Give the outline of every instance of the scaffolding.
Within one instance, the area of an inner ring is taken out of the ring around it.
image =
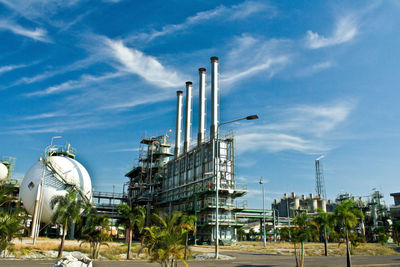
[[[16,158],[7,156],[3,156],[1,160],[0,159],[0,163],[4,164],[7,167],[8,171],[6,179],[9,180],[13,177],[13,175],[15,167],[16,162]]]
[[[316,186],[316,191],[317,195],[321,196],[325,199],[327,199],[326,193],[325,184],[322,166],[319,159],[318,159],[316,160],[315,161],[315,168]]]
[[[222,242],[230,242],[236,239],[236,228],[245,225],[238,221],[235,214],[247,207],[247,201],[237,201],[236,198],[244,195],[247,191],[246,185],[236,183],[234,177],[234,141],[233,134],[220,139],[215,139],[192,147],[188,152],[170,160],[170,145],[166,135],[162,136],[142,139],[141,143],[147,145],[147,150],[139,159],[139,165],[125,175],[130,178],[128,189],[128,201],[132,206],[141,205],[146,205],[149,211],[158,210],[169,214],[175,211],[180,211],[197,216],[195,243],[209,243],[215,241],[216,216],[215,212],[216,206],[216,176],[219,181],[219,205],[219,212],[218,219],[220,226],[220,238]]]

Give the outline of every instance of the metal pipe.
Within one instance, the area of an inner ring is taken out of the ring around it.
[[[211,57],[211,118],[210,137],[211,139],[215,139],[217,131],[218,122],[219,98],[219,87],[218,66],[218,57]]]
[[[198,136],[198,140],[197,142],[199,147],[204,141],[205,137],[205,128],[206,108],[206,81],[205,83],[206,75],[206,69],[204,68],[199,68],[199,119]]]
[[[185,124],[185,132],[184,149],[184,153],[188,152],[190,148],[191,134],[191,128],[192,108],[192,82],[188,81],[187,83],[186,81],[186,105]]]
[[[183,96],[183,92],[181,91],[177,91],[177,105],[176,124],[176,132],[175,147],[174,154],[175,160],[180,154],[181,134],[182,130],[182,110]]]

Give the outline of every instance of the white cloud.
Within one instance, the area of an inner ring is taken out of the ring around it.
[[[44,113],[35,115],[27,116],[24,117],[20,119],[22,120],[38,120],[50,118],[57,117],[61,115],[63,113],[57,112],[50,112],[48,113]]]
[[[312,75],[318,72],[331,68],[334,64],[330,61],[324,61],[311,65],[313,66],[306,67],[301,70],[297,73],[297,76],[301,77],[308,76]]]
[[[315,154],[325,152],[332,149],[332,146],[326,143],[324,139],[325,136],[336,129],[339,124],[345,121],[353,108],[354,104],[350,102],[343,102],[324,106],[297,106],[281,112],[281,117],[279,122],[271,124],[255,124],[238,130],[237,141],[238,152],[262,150],[270,152],[291,151],[296,151],[309,154]]]
[[[266,62],[255,65],[247,69],[233,73],[225,75],[223,77],[221,80],[222,83],[232,83],[238,81],[256,74],[262,71],[270,70],[272,66],[284,64],[288,62],[288,58],[283,56],[282,57],[272,58],[267,58]],[[269,77],[273,76],[275,72],[269,72]]]
[[[112,153],[125,152],[138,152],[139,150],[139,148],[135,147],[137,148],[124,148],[116,149],[108,151],[108,152]]]
[[[279,40],[277,39],[265,40],[251,36],[247,34],[243,34],[242,36],[235,38],[232,42],[230,50],[227,56],[225,64],[227,69],[231,71],[221,75],[221,83],[230,84],[246,78],[248,78],[257,74],[263,74],[265,77],[270,78],[287,65],[290,61],[290,53],[286,51],[289,40]]]
[[[83,118],[85,119],[62,120],[58,120],[50,123],[40,124],[29,124],[12,127],[8,129],[4,129],[0,134],[30,134],[53,133],[60,133],[69,131],[73,130],[105,127],[109,127],[114,123],[109,121],[107,122],[103,121],[97,118]]]
[[[29,19],[44,18],[48,17],[55,13],[61,8],[70,7],[76,5],[81,0],[67,0],[69,1],[61,0],[0,0],[0,4],[1,3],[6,6],[11,10]]]
[[[9,20],[0,20],[0,29],[7,30],[13,32],[14,34],[24,36],[38,41],[45,42],[51,42],[50,38],[47,36],[47,32],[46,30],[41,28],[37,28],[34,30],[27,29]]]
[[[170,24],[165,26],[159,31],[154,31],[151,33],[143,33],[133,37],[138,38],[149,41],[153,39],[158,37],[172,34],[179,31],[185,30],[194,25],[200,24],[210,20],[218,18],[221,22],[222,17],[225,20],[235,20],[244,19],[256,13],[261,13],[265,14],[268,9],[272,15],[275,9],[270,6],[263,3],[256,2],[250,1],[246,1],[242,3],[228,7],[222,5],[210,10],[198,12],[193,16],[187,17],[183,23],[179,24]]]
[[[127,47],[122,41],[115,41],[107,38],[105,41],[109,53],[120,65],[122,70],[138,75],[148,82],[159,87],[180,87],[184,85],[184,81],[176,71],[169,70],[164,66],[155,58],[145,54],[139,50]]]
[[[57,85],[51,86],[43,90],[37,91],[30,93],[24,95],[30,97],[35,96],[43,96],[60,93],[63,92],[77,89],[91,85],[95,83],[101,82],[107,80],[116,78],[121,76],[125,74],[119,72],[115,72],[113,73],[108,73],[101,75],[97,76],[89,75],[86,74],[81,76],[82,77],[78,80],[70,80],[63,83]]]
[[[311,49],[316,49],[336,45],[348,42],[352,40],[356,36],[358,32],[358,26],[357,19],[353,16],[341,17],[337,22],[336,27],[331,37],[326,37],[310,30],[307,31],[306,42],[307,46]]]
[[[20,65],[12,65],[4,66],[0,67],[0,74],[11,71],[17,69],[22,68],[27,66],[23,64]]]
[[[248,133],[244,134],[240,134],[237,136],[238,148],[238,152],[260,150],[265,150],[269,152],[278,152],[286,150],[290,150],[308,153],[313,153],[323,151],[328,148],[319,146],[310,140],[306,140],[300,137],[292,135],[280,133]]]
[[[37,75],[29,77],[23,77],[12,84],[10,87],[16,86],[22,84],[30,84],[41,81],[45,80],[54,76],[58,75],[77,70],[83,69],[95,63],[99,60],[99,57],[95,56],[89,56],[89,57],[76,61],[75,62],[71,64],[66,66],[62,66],[57,69],[49,71],[46,71]]]

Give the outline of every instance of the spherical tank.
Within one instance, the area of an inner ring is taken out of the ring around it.
[[[50,223],[53,211],[50,207],[51,200],[54,196],[61,195],[65,195],[71,184],[75,185],[76,189],[78,187],[84,196],[91,201],[92,197],[92,189],[90,176],[84,167],[77,161],[71,158],[62,156],[51,156],[47,162],[49,162],[45,168],[44,163],[40,160],[31,167],[26,174],[20,186],[20,197],[27,212],[33,215],[34,212],[35,202],[38,193],[38,189],[43,177],[43,189],[41,190],[42,194],[42,208],[41,221],[45,223]],[[57,174],[60,174],[63,178],[62,180]],[[78,197],[82,197],[79,193]],[[51,164],[52,168],[49,167]]]
[[[7,178],[8,174],[8,168],[2,163],[0,163],[0,181],[3,180],[5,180]]]

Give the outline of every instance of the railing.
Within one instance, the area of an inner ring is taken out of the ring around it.
[[[247,208],[247,200],[237,200],[235,203],[235,207],[238,209],[243,209]]]
[[[124,198],[124,194],[122,193],[105,192],[94,191],[93,193],[93,197],[96,198],[103,198],[101,197],[108,198]]]
[[[236,220],[233,215],[219,215],[218,217],[218,221],[221,222],[235,222]],[[216,217],[215,214],[211,214],[201,220],[205,223],[214,222],[216,221]]]
[[[61,153],[65,153],[69,154],[76,155],[77,152],[76,149],[68,145],[69,146],[65,147],[60,145],[54,145],[47,147],[45,150],[46,155],[52,156],[54,154]]]
[[[236,183],[235,186],[235,190],[238,191],[247,191],[247,184]]]

